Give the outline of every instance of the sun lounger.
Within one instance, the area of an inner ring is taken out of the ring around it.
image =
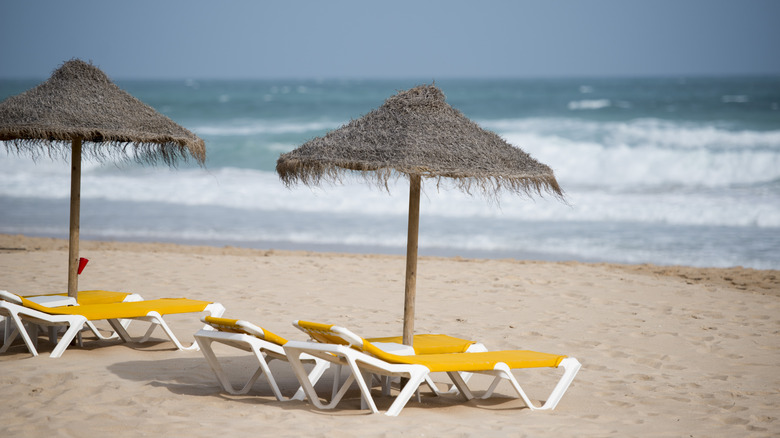
[[[430,372],[446,372],[467,400],[474,397],[458,372],[470,372],[490,375],[496,377],[482,398],[491,396],[501,378],[507,380],[531,410],[549,410],[554,409],[573,380],[580,367],[580,363],[576,359],[565,356],[521,350],[515,350],[469,353],[419,354],[403,356],[386,352],[348,330],[337,326],[300,321],[296,321],[294,325],[308,334],[315,342],[290,341],[284,345],[285,353],[310,402],[320,409],[333,409],[344,395],[352,382],[357,382],[363,401],[375,414],[379,412],[374,402],[367,384],[371,374],[409,379],[385,414],[391,416],[397,416]],[[326,405],[322,402],[313,387],[304,377],[302,364],[299,359],[303,353],[349,367],[350,377]],[[563,375],[543,405],[539,406],[534,405],[520,386],[511,371],[516,368],[560,367],[564,369]]]
[[[260,375],[264,375],[275,396],[279,401],[296,400],[303,400],[306,396],[301,388],[290,398],[284,397],[268,365],[269,360],[277,359],[286,361],[286,356],[282,346],[288,341],[284,338],[246,321],[206,316],[202,320],[213,330],[202,329],[195,334],[195,338],[203,354],[224,390],[230,394],[238,395],[248,393]],[[213,341],[245,351],[251,352],[258,361],[258,367],[241,389],[234,388],[219,361],[212,347]],[[307,376],[309,382],[314,386],[326,369],[330,366],[330,362],[306,355],[301,355],[301,361],[314,363],[314,366]]]
[[[288,360],[282,347],[288,340],[265,329],[246,321],[207,316],[202,319],[204,323],[211,326],[212,330],[202,329],[195,334],[195,338],[202,352],[224,390],[230,394],[238,395],[248,393],[260,375],[264,375],[278,400],[302,400],[306,397],[301,387],[290,399],[283,396],[267,363],[272,359]],[[401,344],[401,337],[370,338],[370,341],[380,348],[400,354],[426,354],[444,352],[485,351],[484,345],[446,335],[430,334],[428,335],[415,335],[415,349]],[[253,353],[258,362],[257,369],[240,389],[234,388],[211,346],[213,342],[219,343]],[[315,365],[306,377],[313,386],[332,363],[309,355],[301,355],[301,361],[311,362]],[[339,386],[340,365],[334,373],[334,395]],[[431,380],[429,386],[435,386]],[[443,393],[435,389],[437,394]]]
[[[52,352],[50,357],[59,357],[88,321],[106,320],[125,342],[134,341],[119,321],[123,319],[141,320],[151,322],[152,326],[140,341],[145,342],[158,325],[180,350],[198,349],[196,342],[189,346],[182,345],[163,319],[163,315],[208,312],[215,316],[221,316],[225,309],[221,304],[183,298],[173,299],[163,299],[127,302],[59,307],[46,307],[24,298],[5,291],[0,291],[0,312],[13,320],[15,326],[0,351],[5,352],[17,335],[21,335],[31,353],[37,355],[35,346],[23,326],[23,321],[46,326],[68,326],[67,330]]]
[[[102,304],[115,302],[134,301],[140,301],[144,299],[139,295],[132,293],[97,290],[79,291],[78,301],[69,297],[66,293],[22,295],[23,297],[40,304],[50,307],[57,307],[65,305],[88,304]],[[10,300],[13,302],[17,301],[14,294],[7,295],[0,291],[0,299]],[[10,324],[10,320],[6,320],[5,335],[9,334]],[[101,338],[107,338],[94,329],[96,335]],[[110,337],[117,337],[115,334]]]
[[[80,305],[103,304],[122,302],[127,302],[142,301],[143,297],[138,294],[132,293],[114,291],[96,290],[88,290],[86,291],[79,291],[77,303]],[[24,295],[23,297],[40,304],[44,304],[48,307],[53,307],[46,301],[67,298],[67,293],[58,293],[56,294],[46,294]],[[100,339],[106,340],[118,338],[118,333],[114,332],[109,335],[103,335],[97,327],[90,320],[85,325]],[[50,333],[50,340],[56,344],[56,331],[52,330]],[[131,319],[121,320],[122,325],[126,330],[130,323]],[[8,321],[7,321],[5,335],[9,333]],[[66,305],[73,305],[69,303]]]
[[[24,298],[47,307],[57,307],[81,304],[83,305],[141,301],[143,297],[138,294],[123,292],[99,290],[79,291],[78,301],[64,293],[23,295]],[[99,339],[108,340],[118,338],[118,333],[114,332],[105,336],[91,321],[87,321],[85,325]],[[4,327],[3,342],[5,343],[11,332],[12,319],[4,318],[0,315],[4,320]],[[18,304],[17,296],[5,291],[0,291],[0,300],[4,299]],[[57,344],[58,326],[49,326],[49,338],[52,343]],[[30,339],[37,350],[37,333],[38,325],[31,326],[34,331]],[[120,320],[121,325],[126,329],[130,325],[131,319]],[[80,331],[77,337],[80,346],[82,344]],[[151,324],[150,331],[154,328],[155,324]]]

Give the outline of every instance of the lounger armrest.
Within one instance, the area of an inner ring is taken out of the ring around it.
[[[309,351],[329,353],[343,355],[355,351],[357,351],[346,345],[328,344],[315,342],[289,340],[284,346],[285,349],[291,349],[309,352]]]

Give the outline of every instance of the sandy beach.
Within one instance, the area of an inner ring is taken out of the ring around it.
[[[456,396],[435,397],[423,391],[422,403],[412,400],[397,418],[361,412],[356,394],[333,411],[319,411],[306,402],[277,402],[266,382],[261,378],[248,396],[225,395],[200,352],[180,352],[158,332],[155,342],[139,345],[85,337],[84,347],[71,346],[59,360],[47,357],[53,346],[41,341],[41,357],[32,358],[21,343],[0,356],[0,387],[5,403],[0,413],[0,436],[239,436],[570,436],[617,437],[640,436],[686,437],[779,436],[780,392],[780,271],[636,265],[594,264],[422,257],[419,262],[416,333],[445,333],[479,341],[491,349],[527,349],[576,356],[584,366],[554,412],[530,412],[503,382],[492,399],[465,402]],[[81,255],[91,260],[80,279],[80,290],[101,289],[134,292],[146,298],[183,297],[221,302],[227,309],[225,317],[245,319],[291,339],[304,339],[290,322],[301,319],[344,325],[365,336],[400,336],[403,306],[404,257],[186,246],[169,244],[81,241]],[[0,288],[20,294],[63,292],[67,281],[67,240],[0,235]],[[516,373],[533,400],[544,399],[556,381],[556,370],[530,370]],[[182,340],[191,342],[201,324],[193,315],[166,318]],[[277,361],[271,366],[287,394],[298,385],[287,363]],[[237,382],[252,363],[248,356],[225,348]],[[472,387],[479,395],[490,381],[475,377]],[[142,334],[142,324],[130,325],[131,333]],[[327,373],[320,383],[327,389],[331,379]],[[378,399],[380,410],[388,407],[387,399]]]

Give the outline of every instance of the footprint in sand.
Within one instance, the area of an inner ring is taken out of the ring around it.
[[[744,418],[738,417],[728,417],[721,420],[724,423],[730,425],[745,425],[749,423],[749,420]]]

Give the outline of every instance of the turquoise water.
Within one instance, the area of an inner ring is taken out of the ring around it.
[[[551,167],[566,192],[569,206],[550,198],[503,197],[498,205],[447,187],[425,186],[421,209],[420,254],[619,262],[780,268],[780,77],[729,78],[611,78],[436,81],[453,107]],[[278,156],[381,105],[388,96],[426,80],[305,81],[299,80],[221,81],[117,81],[119,86],[205,139],[207,147],[207,168],[184,164],[175,169],[92,163],[85,166],[82,184],[82,238],[155,240],[271,248],[291,248],[364,252],[404,253],[408,183],[402,178],[391,185],[389,193],[369,187],[358,177],[335,186],[284,188],[273,171]],[[66,237],[69,165],[63,160],[37,160],[0,153],[0,232]],[[0,100],[36,85],[39,81],[0,81]]]

